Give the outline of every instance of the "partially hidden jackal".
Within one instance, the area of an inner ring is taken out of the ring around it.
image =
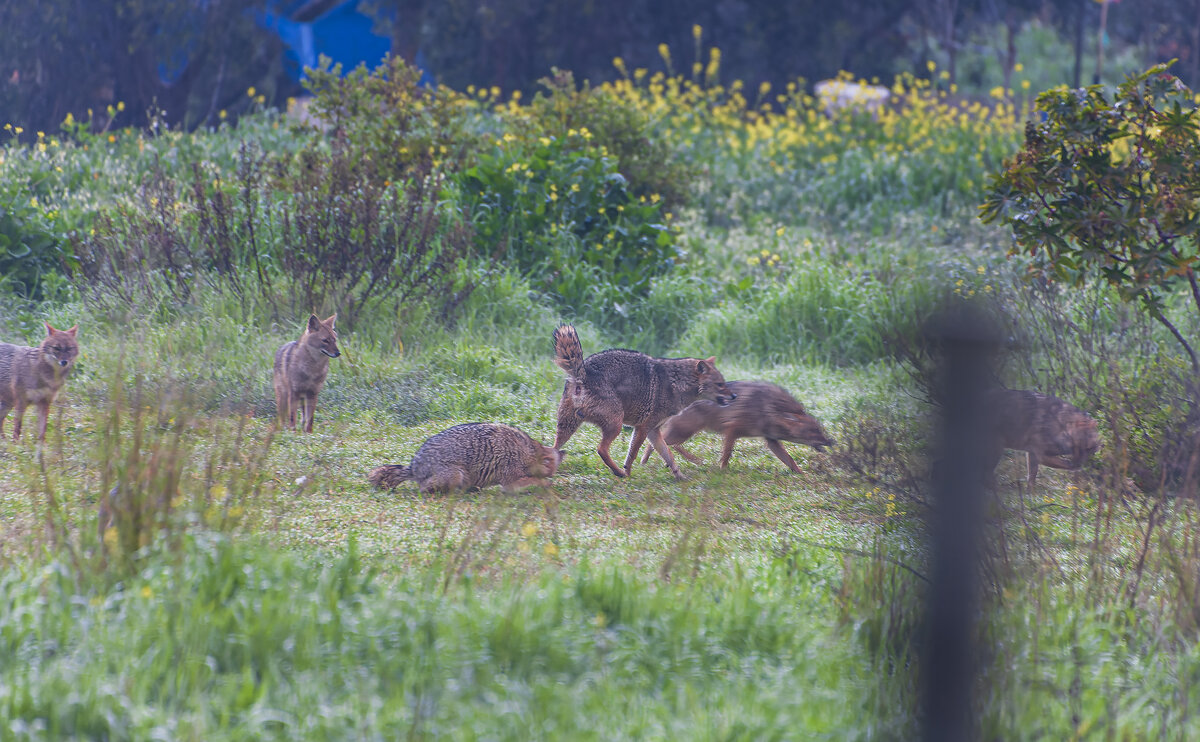
[[[788,441],[808,445],[818,450],[835,444],[817,420],[807,413],[802,404],[780,386],[768,382],[746,381],[729,381],[726,386],[738,398],[735,403],[722,406],[707,400],[696,401],[663,424],[661,430],[665,443],[689,461],[699,464],[702,460],[682,448],[682,444],[703,429],[723,435],[723,446],[719,463],[721,468],[726,468],[737,440],[744,437],[762,437],[770,451],[788,467],[799,474],[800,469],[780,441]],[[651,451],[647,451],[643,464],[649,457]]]
[[[387,465],[376,468],[369,474],[369,480],[378,488],[394,488],[405,481],[415,481],[422,492],[448,492],[478,489],[498,484],[508,493],[534,486],[547,486],[565,454],[559,450],[543,445],[518,428],[498,423],[469,423],[454,426],[431,437],[418,449],[409,466]]]
[[[295,429],[299,411],[301,419],[301,430],[312,433],[318,395],[328,376],[329,359],[340,357],[335,326],[337,313],[324,320],[319,319],[314,315],[310,315],[306,327],[299,340],[286,343],[277,350],[274,361],[273,382],[277,405],[277,419],[280,425]]]
[[[659,431],[662,422],[700,398],[712,399],[719,405],[727,404],[736,398],[715,366],[715,358],[656,358],[632,350],[608,349],[584,358],[578,334],[571,325],[561,325],[554,331],[555,363],[568,374],[558,411],[555,448],[561,449],[584,421],[600,427],[602,438],[597,450],[602,460],[617,477],[627,476],[643,442],[648,439],[678,480],[683,477]],[[617,466],[609,454],[610,447],[624,425],[633,426],[633,432],[623,469]]]
[[[54,329],[48,322],[44,324],[48,334],[37,347],[31,347],[0,343],[0,438],[3,438],[3,424],[9,410],[15,410],[13,441],[18,440],[21,434],[23,417],[26,407],[31,404],[36,405],[38,418],[38,441],[44,441],[50,407],[62,387],[79,353],[76,325],[67,330]]]
[[[1080,409],[1052,395],[1026,390],[994,389],[985,396],[985,409],[989,425],[991,453],[989,473],[999,461],[1005,448],[1027,452],[1027,484],[1032,489],[1040,466],[1071,470],[1080,469],[1100,445],[1097,422]]]

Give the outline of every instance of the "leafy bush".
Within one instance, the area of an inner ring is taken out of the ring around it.
[[[478,154],[477,163],[454,176],[462,192],[463,209],[473,220],[477,235],[477,250],[519,267],[538,288],[579,309],[589,304],[622,311],[622,304],[645,294],[653,278],[670,269],[677,259],[674,234],[664,221],[658,199],[632,196],[626,178],[617,171],[617,161],[590,143],[593,135],[586,129],[568,131],[566,137],[543,137],[526,146],[511,135],[504,136],[491,151]]]
[[[1095,281],[1113,285],[1124,299],[1140,303],[1148,314],[1171,331],[1190,359],[1194,371],[1200,375],[1200,361],[1188,340],[1167,317],[1167,297],[1190,288],[1192,317],[1200,316],[1200,289],[1193,266],[1200,254],[1194,194],[1200,191],[1200,111],[1192,91],[1167,71],[1168,65],[1158,65],[1123,82],[1111,100],[1101,85],[1075,90],[1062,87],[1041,93],[1036,102],[1045,119],[1026,125],[1024,148],[994,175],[980,214],[986,222],[998,221],[1012,228],[1017,250],[1033,255],[1046,276],[1076,286]]]
[[[389,307],[392,316],[434,297],[449,312],[472,287],[451,291],[452,269],[468,240],[468,230],[439,206],[439,179],[425,170],[404,182],[392,184],[378,178],[369,164],[349,159],[341,146],[328,153],[310,149],[289,161],[269,158],[244,147],[233,184],[212,180],[200,165],[194,166],[190,182],[180,184],[160,170],[144,183],[136,203],[99,216],[93,235],[78,246],[82,279],[92,287],[104,286],[128,305],[164,289],[178,302],[187,302],[195,279],[231,288],[243,303],[261,300],[277,317],[291,317],[314,310],[338,311],[340,326],[350,329],[368,307]]]
[[[346,146],[349,157],[370,162],[378,178],[399,179],[440,167],[453,167],[464,160],[477,146],[478,134],[468,123],[467,114],[479,104],[445,86],[427,87],[420,85],[421,71],[398,56],[391,56],[370,72],[363,64],[343,77],[340,63],[334,66],[329,58],[322,56],[318,68],[308,70],[305,85],[314,98],[311,108],[319,123]]]
[[[555,70],[555,75],[540,81],[546,92],[538,94],[521,112],[534,126],[537,135],[564,139],[573,130],[587,130],[593,134],[592,144],[605,149],[615,158],[618,170],[628,180],[630,192],[637,197],[661,198],[665,210],[675,210],[688,204],[697,169],[674,151],[657,127],[648,111],[615,94],[610,88],[592,86],[587,82],[578,88],[570,71]]]
[[[0,285],[20,295],[35,298],[40,297],[42,280],[45,275],[59,271],[69,264],[69,256],[63,249],[65,238],[59,231],[54,219],[38,208],[36,196],[32,198],[24,188],[10,187],[0,187]]]

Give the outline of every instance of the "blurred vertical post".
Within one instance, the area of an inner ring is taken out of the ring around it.
[[[932,576],[923,657],[925,739],[929,742],[963,742],[979,735],[972,715],[976,682],[975,621],[979,603],[977,582],[983,532],[982,522],[986,447],[983,406],[984,393],[993,376],[990,368],[998,336],[981,314],[961,306],[945,312],[926,329],[939,350],[939,392],[942,409],[939,462],[934,468],[933,494],[935,499],[931,531]]]

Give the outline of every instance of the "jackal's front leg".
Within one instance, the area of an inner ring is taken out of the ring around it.
[[[37,405],[38,427],[38,433],[37,438],[39,442],[44,442],[45,439],[50,409],[50,402],[41,403],[40,401]]]
[[[800,469],[794,460],[779,441],[774,439],[766,439],[766,444],[770,451],[786,465],[792,470],[797,473],[802,473]]]
[[[631,473],[632,466],[642,445],[646,438],[646,429],[641,426],[635,426],[631,436],[628,453],[624,465],[624,470],[627,475]]]
[[[14,430],[12,438],[14,442],[18,440],[22,431],[23,416],[27,405],[19,396],[14,407],[14,422],[13,426]]]
[[[651,444],[664,460],[677,480],[681,481],[685,479],[684,475],[680,471],[671,453],[670,449],[665,442],[659,429],[653,429],[647,434]]]
[[[308,433],[312,433],[315,419],[315,413],[317,401],[317,395],[310,396],[304,399],[304,432]]]

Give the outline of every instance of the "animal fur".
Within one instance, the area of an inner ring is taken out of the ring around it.
[[[36,405],[38,418],[38,440],[44,442],[50,407],[62,387],[79,353],[77,338],[77,325],[67,330],[57,330],[46,322],[47,335],[37,347],[31,347],[0,343],[0,438],[3,438],[3,424],[9,410],[15,410],[13,440],[18,440],[22,431],[23,416],[27,405]]]
[[[995,389],[987,393],[985,403],[988,419],[992,421],[990,441],[992,451],[990,472],[1000,460],[1004,448],[1027,452],[1027,484],[1032,489],[1040,466],[1070,470],[1080,469],[1100,446],[1097,422],[1080,409],[1052,395],[1026,390]]]
[[[584,421],[601,428],[602,438],[597,450],[602,460],[617,477],[628,476],[642,444],[647,438],[663,458],[677,479],[684,479],[658,429],[662,422],[700,398],[711,399],[722,406],[736,398],[715,366],[715,358],[655,358],[636,351],[621,349],[605,350],[585,358],[577,332],[571,325],[561,325],[554,331],[555,363],[568,374],[558,411],[555,447],[561,449]],[[629,449],[623,468],[617,466],[609,454],[610,447],[621,431],[623,424],[634,427]]]
[[[543,445],[518,428],[496,423],[468,423],[454,426],[431,437],[418,449],[410,465],[387,465],[376,468],[369,474],[369,480],[378,488],[394,488],[403,482],[415,481],[422,492],[444,492],[472,490],[499,484],[505,492],[513,492],[532,486],[548,486],[565,453]]]
[[[699,400],[665,422],[661,428],[664,442],[689,461],[699,464],[702,460],[683,449],[682,444],[703,429],[723,435],[723,446],[719,466],[726,468],[737,440],[744,437],[762,437],[770,451],[788,467],[799,474],[800,469],[780,441],[789,441],[808,445],[819,450],[834,443],[817,420],[808,414],[802,404],[780,386],[771,383],[751,381],[731,381],[726,385],[737,398],[737,402],[723,406],[707,400]],[[642,463],[649,459],[649,449]]]
[[[337,313],[324,320],[320,320],[311,314],[300,340],[286,343],[277,350],[274,363],[273,382],[277,405],[277,421],[281,427],[296,428],[297,412],[301,414],[301,427],[304,432],[312,433],[318,396],[328,376],[329,359],[340,357],[335,326]]]

